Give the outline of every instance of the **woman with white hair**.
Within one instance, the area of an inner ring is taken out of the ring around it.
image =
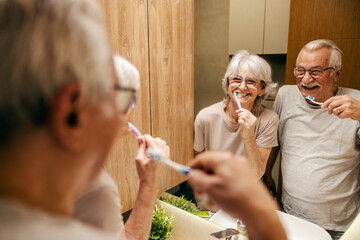
[[[197,154],[204,151],[211,150],[231,151],[236,155],[245,155],[259,178],[260,179],[264,173],[271,148],[277,146],[277,138],[278,118],[276,113],[271,110],[265,108],[262,104],[263,100],[276,88],[276,83],[272,83],[270,65],[262,58],[245,50],[240,50],[233,57],[228,66],[224,77],[222,81],[222,87],[227,97],[222,101],[205,108],[200,111],[195,120],[194,127],[195,134],[194,139],[194,153]]]
[[[163,166],[156,166],[157,170],[152,174],[151,179],[153,186],[152,192],[148,190],[143,191],[140,178],[140,183],[139,194],[133,210],[134,215],[132,213],[124,226],[121,210],[120,198],[118,188],[113,180],[104,168],[96,180],[95,179],[87,190],[76,202],[75,209],[73,216],[78,219],[97,228],[116,234],[120,240],[129,235],[135,239],[147,239],[150,232],[152,210],[157,196],[159,183],[161,174],[159,169]],[[119,115],[127,118],[136,107],[136,92],[140,86],[138,70],[130,63],[122,57],[116,55],[113,58],[116,76],[118,81],[115,85],[115,90],[118,90],[117,96],[117,103],[123,113]],[[156,138],[155,141],[156,147],[161,148],[165,155],[169,156],[169,149],[163,140]],[[129,127],[126,126],[118,131],[118,136],[123,137],[129,133]],[[147,142],[147,135],[138,138],[139,144]],[[150,160],[148,165],[154,164]]]

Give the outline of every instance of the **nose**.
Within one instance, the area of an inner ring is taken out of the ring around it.
[[[244,82],[246,81],[241,81],[240,85],[237,87],[241,90],[245,90],[247,87],[246,83]]]
[[[304,76],[301,80],[303,83],[307,84],[313,81],[313,79],[308,71],[306,71]]]

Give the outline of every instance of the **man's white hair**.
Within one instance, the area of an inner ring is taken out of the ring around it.
[[[296,66],[298,66],[299,57],[302,52],[305,51],[315,51],[322,48],[328,48],[332,50],[331,54],[330,63],[330,67],[334,67],[336,70],[341,68],[342,66],[342,52],[338,46],[332,41],[327,39],[317,39],[319,40],[314,40],[306,44],[301,50],[297,58],[296,62]]]

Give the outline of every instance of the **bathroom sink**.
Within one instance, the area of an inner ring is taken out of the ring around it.
[[[282,223],[287,234],[288,240],[332,240],[329,234],[322,228],[317,225],[294,216],[285,213],[280,211],[276,211]],[[220,210],[211,217],[209,221],[219,225],[226,228],[236,228],[236,219],[227,214],[221,210]]]

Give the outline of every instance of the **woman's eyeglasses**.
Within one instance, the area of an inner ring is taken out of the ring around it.
[[[126,112],[130,107],[133,109],[135,109],[137,105],[137,99],[136,90],[132,88],[122,87],[116,84],[114,86],[114,90],[118,91],[116,99],[117,99],[117,103],[121,112]]]
[[[242,77],[236,76],[231,76],[227,78],[229,79],[228,80],[229,86],[230,86],[234,88],[239,88],[243,81],[245,83],[246,87],[250,88],[253,87],[257,87],[260,81],[255,80],[251,79],[243,79]]]

